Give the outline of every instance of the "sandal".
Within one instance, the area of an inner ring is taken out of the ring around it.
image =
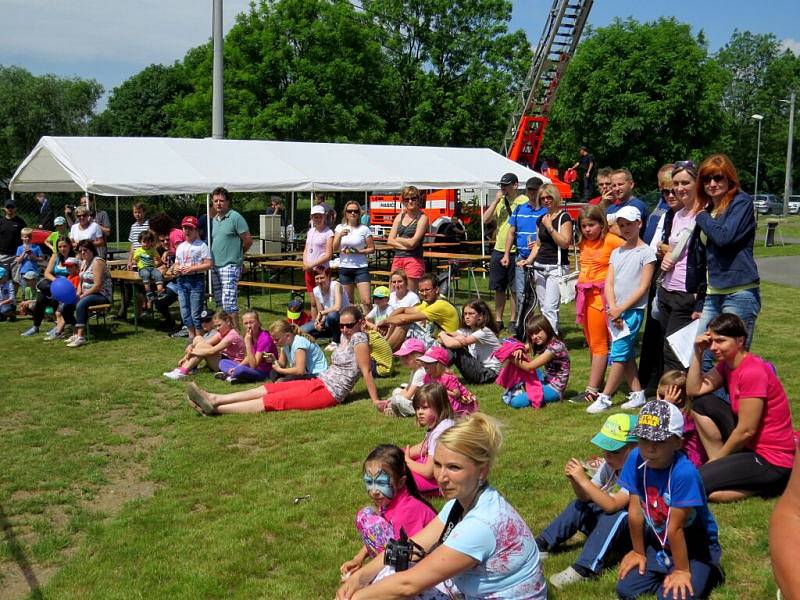
[[[208,401],[205,394],[194,382],[190,382],[187,386],[187,396],[188,400],[200,408],[205,415],[212,415],[217,413],[216,407]]]

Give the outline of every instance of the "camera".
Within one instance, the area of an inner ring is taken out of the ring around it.
[[[384,564],[393,567],[396,572],[404,571],[408,569],[411,563],[417,562],[426,556],[423,548],[411,540],[410,541],[403,527],[400,531],[400,536],[398,540],[392,539],[388,542],[384,552]]]

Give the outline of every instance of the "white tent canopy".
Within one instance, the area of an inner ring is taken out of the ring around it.
[[[183,194],[206,194],[219,185],[233,192],[374,191],[394,191],[411,184],[423,189],[468,188],[494,188],[503,172],[514,172],[522,183],[533,175],[548,179],[488,149],[340,144],[297,142],[162,138],[53,137],[45,136],[16,170],[9,187],[14,192],[87,192],[104,196],[129,196]]]

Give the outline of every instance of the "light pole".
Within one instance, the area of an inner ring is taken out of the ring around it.
[[[756,163],[755,170],[754,197],[754,201],[757,197],[758,187],[759,159],[760,159],[760,147],[761,127],[764,116],[760,114],[754,114],[750,117],[758,122],[757,147]]]
[[[788,103],[790,107],[789,112],[789,126],[787,147],[786,164],[785,184],[784,193],[783,214],[784,218],[788,216],[788,204],[792,189],[792,154],[793,144],[794,122],[794,113],[796,94],[793,90],[789,100],[781,100],[781,102]]]

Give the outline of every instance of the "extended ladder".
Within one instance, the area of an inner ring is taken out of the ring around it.
[[[542,139],[558,86],[569,61],[574,54],[594,0],[554,0],[527,77],[517,97],[516,108],[510,120],[500,153],[531,168],[537,159]]]

